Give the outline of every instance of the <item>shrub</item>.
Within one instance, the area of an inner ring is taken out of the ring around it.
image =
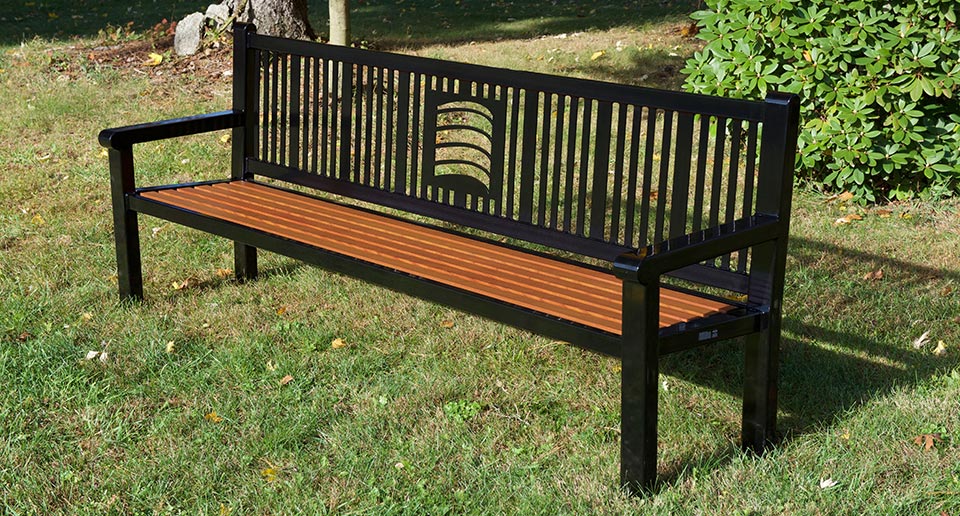
[[[692,91],[747,98],[763,97],[769,88],[798,93],[802,98],[802,123],[798,159],[801,177],[815,180],[830,189],[849,190],[863,200],[943,197],[960,192],[960,42],[956,23],[960,5],[954,0],[860,0],[849,2],[827,0],[706,0],[707,9],[692,14],[700,28],[699,37],[708,43],[685,65],[686,88]]]

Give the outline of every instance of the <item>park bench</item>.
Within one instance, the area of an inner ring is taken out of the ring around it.
[[[140,300],[143,293],[137,214],[151,215],[233,240],[236,278],[244,281],[257,277],[257,249],[267,250],[596,351],[621,358],[621,484],[634,491],[651,489],[656,481],[659,358],[665,354],[744,336],[743,447],[760,453],[774,441],[781,310],[798,118],[798,97],[772,92],[763,102],[718,98],[354,49],[258,35],[252,25],[237,24],[234,33],[233,108],[228,111],[104,130],[99,137],[109,156],[120,296]],[[134,180],[133,146],[138,143],[231,128],[233,162],[229,179],[138,188]]]

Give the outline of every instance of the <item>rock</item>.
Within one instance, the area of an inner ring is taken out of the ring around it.
[[[230,18],[231,10],[227,5],[221,4],[213,4],[209,5],[205,15],[208,19],[212,20],[218,27],[222,27]]]
[[[200,48],[204,30],[205,22],[205,17],[203,13],[196,12],[187,16],[177,24],[174,40],[174,48],[177,54],[182,56],[195,54]]]

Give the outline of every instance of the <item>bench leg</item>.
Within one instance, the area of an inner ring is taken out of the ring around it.
[[[623,290],[623,330],[621,386],[621,485],[633,494],[652,491],[656,483],[657,461],[658,376],[659,296],[659,286],[647,286],[625,280]]]
[[[745,369],[742,424],[742,449],[759,454],[776,442],[775,434],[777,411],[777,386],[779,351],[779,320],[764,332],[747,336],[745,344]]]
[[[131,149],[110,149],[109,156],[111,175],[111,191],[118,275],[117,273],[119,294],[121,298],[139,300],[143,298],[143,286],[137,213],[126,208],[126,194],[134,192],[133,179],[133,158]]]
[[[234,244],[235,266],[235,277],[242,282],[256,279],[258,273],[257,258],[257,248],[252,246],[235,242]]]

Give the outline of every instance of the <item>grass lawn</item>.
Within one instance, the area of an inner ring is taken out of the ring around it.
[[[95,136],[104,127],[226,109],[230,102],[229,57],[222,48],[189,60],[173,57],[163,38],[142,35],[163,18],[175,19],[210,2],[19,0],[0,15],[0,383],[0,514],[804,514],[960,514],[960,205],[955,200],[863,207],[797,187],[786,286],[780,393],[782,444],[760,459],[739,452],[741,352],[736,341],[664,359],[660,405],[660,472],[664,482],[654,497],[629,499],[618,490],[619,363],[605,357],[263,253],[261,280],[240,286],[231,279],[232,246],[224,240],[142,216],[146,302],[126,305],[117,300],[107,164]],[[678,89],[683,59],[698,47],[681,33],[697,2],[540,2],[440,2],[367,0],[354,6],[354,37],[377,49]],[[143,183],[226,176],[230,145],[215,134],[139,146],[136,153]],[[317,28],[323,27],[324,2],[311,2]],[[146,66],[149,51],[166,56],[160,66]]]

